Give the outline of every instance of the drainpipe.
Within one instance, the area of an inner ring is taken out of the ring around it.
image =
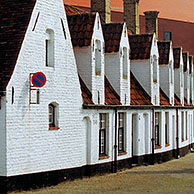
[[[154,108],[152,108],[152,136],[151,140],[152,144],[152,151],[151,160],[151,164],[154,165],[155,158],[154,153],[155,142],[154,133],[155,130],[154,129],[155,125],[154,127],[154,123],[155,115],[154,117],[155,111],[154,113]]]
[[[114,153],[114,163],[113,172],[116,173],[117,171],[117,109],[115,109],[115,138]]]
[[[176,146],[177,146],[175,158],[178,159],[180,158],[179,147],[179,125],[178,114],[178,110],[176,107]]]

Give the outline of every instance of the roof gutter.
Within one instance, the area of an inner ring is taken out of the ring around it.
[[[83,109],[95,109],[100,110],[98,109],[112,110],[116,110],[114,109],[121,110],[133,110],[137,109],[142,110],[152,110],[154,108],[155,110],[164,109],[194,109],[194,107],[192,106],[162,106],[164,105],[160,106],[146,105],[127,105],[129,106],[125,105],[102,105],[86,104],[84,103],[83,105]]]

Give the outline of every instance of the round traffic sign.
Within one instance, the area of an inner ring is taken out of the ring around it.
[[[39,72],[35,73],[34,73],[32,77],[32,82],[33,86],[38,87],[43,87],[45,85],[46,81],[46,76],[43,74],[45,73]]]

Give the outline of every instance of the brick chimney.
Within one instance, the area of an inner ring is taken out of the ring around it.
[[[133,34],[139,34],[140,30],[139,25],[139,0],[123,0],[124,4],[124,20],[127,24],[127,28],[132,31]]]
[[[91,0],[91,12],[98,12],[103,20],[104,20],[105,23],[111,23],[111,11],[110,0]]]
[[[156,33],[156,37],[158,40],[158,17],[159,11],[146,11],[145,13],[144,11],[146,22],[146,33]]]

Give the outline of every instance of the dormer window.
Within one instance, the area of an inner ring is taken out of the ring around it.
[[[128,67],[127,69],[128,61],[127,53],[127,49],[125,46],[123,49],[123,62],[122,60],[123,66],[123,79],[127,79],[127,74],[128,70],[127,72]]]
[[[46,46],[46,66],[50,67],[54,67],[54,31],[50,29],[47,29],[46,32],[46,38],[45,42]]]
[[[95,48],[96,46],[95,51],[95,69],[96,75],[101,75],[101,44],[100,40],[96,40],[96,43]]]
[[[157,60],[158,61],[156,56],[154,54],[153,59],[153,81],[157,83],[158,82],[157,71],[157,62],[158,64]]]
[[[173,84],[174,80],[173,68],[172,61],[170,61],[170,83]]]

